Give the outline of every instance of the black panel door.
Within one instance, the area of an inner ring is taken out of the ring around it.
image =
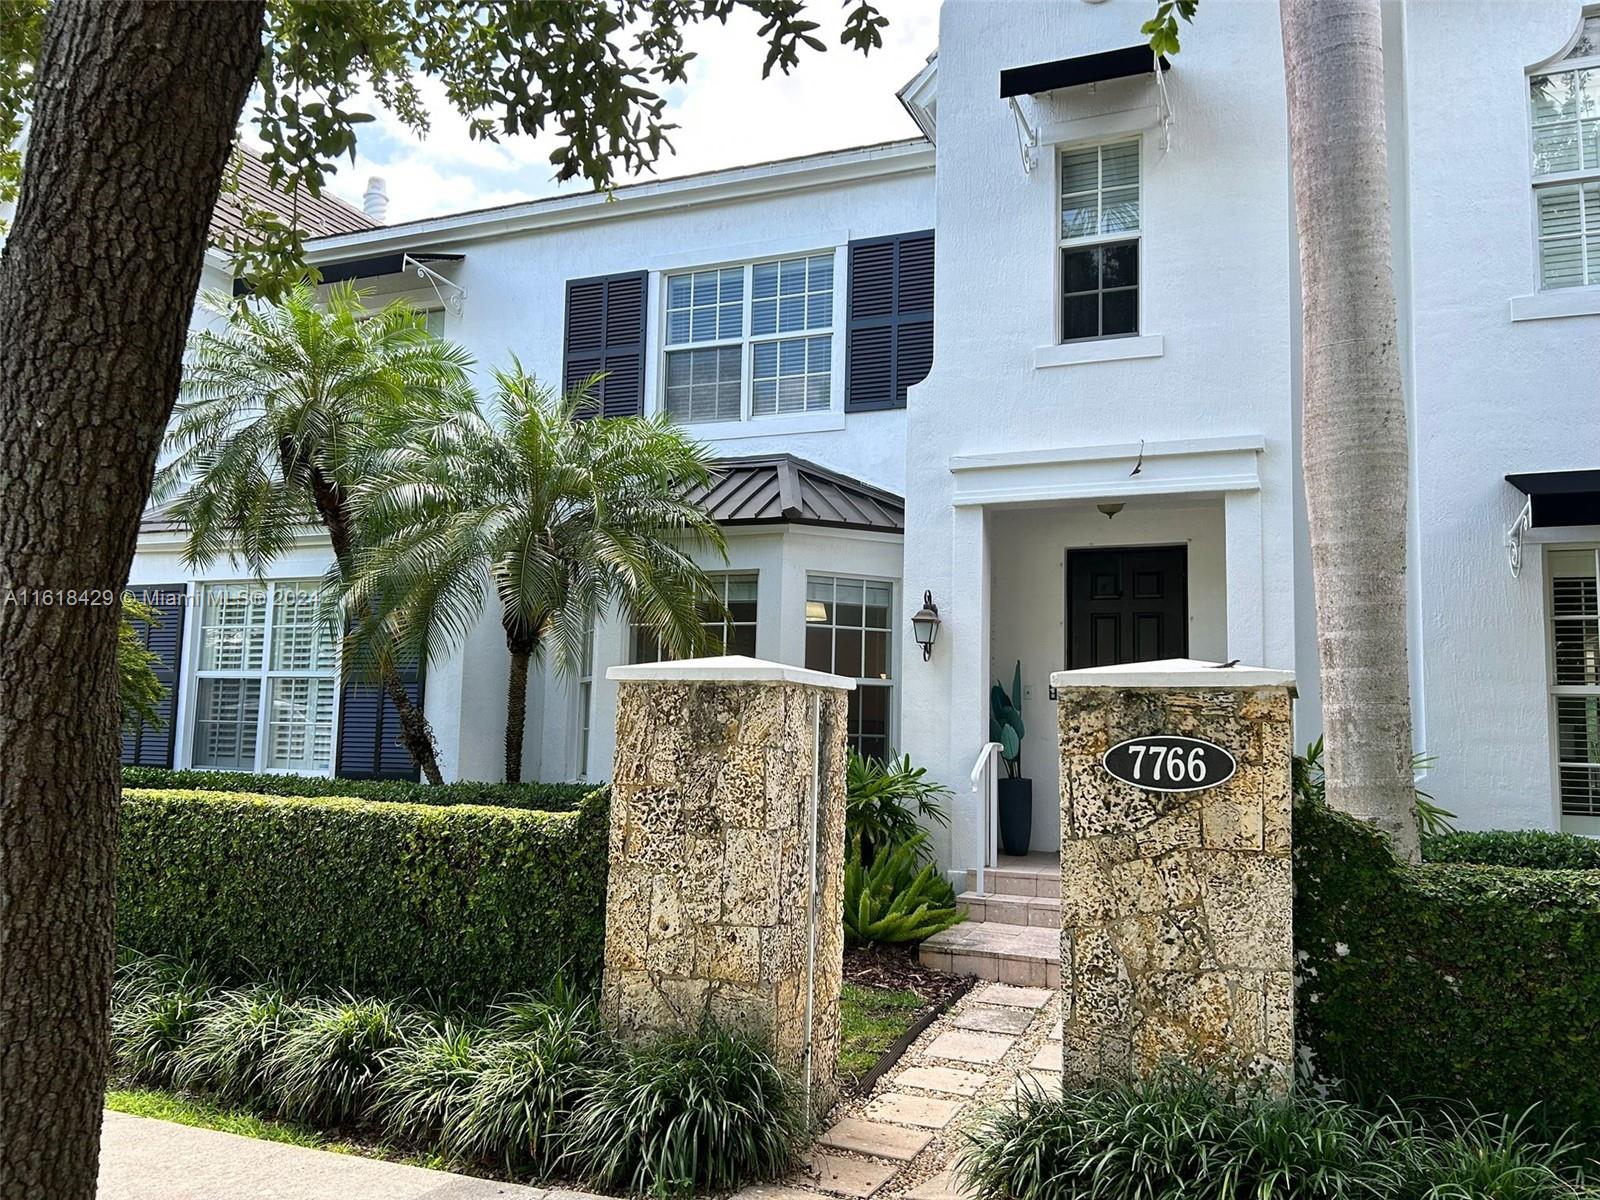
[[[1073,669],[1187,656],[1186,546],[1067,551],[1067,667]]]

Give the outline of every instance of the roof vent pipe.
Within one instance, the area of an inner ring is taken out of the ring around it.
[[[385,181],[382,177],[369,177],[367,189],[363,197],[363,210],[368,218],[380,225],[385,223],[389,201]]]

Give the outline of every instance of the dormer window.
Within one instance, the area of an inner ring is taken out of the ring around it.
[[[1533,188],[1536,213],[1540,288],[1551,289],[1600,284],[1600,13],[1586,14],[1574,42],[1560,57],[1529,72]]]

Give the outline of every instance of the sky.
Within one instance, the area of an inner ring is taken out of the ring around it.
[[[920,69],[937,43],[937,0],[878,0],[890,23],[882,47],[866,58],[837,44],[842,9],[835,0],[816,0],[812,18],[823,24],[828,51],[804,54],[789,76],[760,77],[764,50],[755,19],[742,11],[724,27],[713,22],[690,29],[685,42],[700,55],[689,64],[687,82],[667,90],[667,119],[681,127],[670,134],[677,152],[662,155],[655,176],[667,177],[918,135],[918,131],[894,93]],[[390,200],[387,222],[394,223],[588,188],[582,183],[555,184],[546,139],[507,138],[498,143],[469,140],[464,124],[435,91],[430,98],[431,132],[421,141],[386,113],[359,129],[357,161],[343,165],[329,186],[336,195],[360,208],[369,176],[383,176]]]

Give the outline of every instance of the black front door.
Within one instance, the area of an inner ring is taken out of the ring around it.
[[[1068,550],[1067,561],[1067,667],[1073,669],[1188,656],[1187,617],[1186,546]]]

